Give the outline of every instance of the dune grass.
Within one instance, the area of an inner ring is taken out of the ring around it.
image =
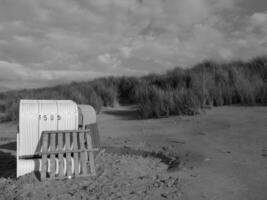
[[[224,63],[219,63],[211,61],[204,61],[188,69],[176,68],[163,74],[151,74],[141,77],[110,77],[100,78],[86,82],[74,82],[70,84],[57,86],[49,88],[31,89],[5,92],[0,94],[1,105],[0,109],[5,115],[0,119],[3,121],[18,120],[18,104],[20,99],[71,99],[80,104],[90,104],[99,112],[102,106],[113,106],[121,102],[138,105],[138,111],[141,117],[146,118],[155,118],[173,115],[193,115],[198,113],[201,108],[226,105],[237,104],[253,106],[254,105],[267,105],[267,57],[258,57],[246,62],[235,61]]]

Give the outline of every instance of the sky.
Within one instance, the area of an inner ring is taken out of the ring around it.
[[[267,0],[261,0],[55,0],[0,0],[0,90],[49,86],[73,81],[86,80],[109,75],[143,75],[151,72],[160,73],[177,66],[186,68],[204,60],[226,61],[234,59],[248,60],[254,57],[267,54]]]

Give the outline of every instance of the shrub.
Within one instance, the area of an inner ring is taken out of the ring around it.
[[[190,90],[169,90],[165,91],[153,85],[145,84],[141,88],[137,88],[136,95],[139,111],[142,117],[146,118],[155,117],[157,118],[162,117],[166,117],[170,115],[181,115],[183,114],[188,115],[192,115],[197,113],[197,108],[199,107],[200,103],[196,95]]]
[[[136,88],[140,87],[141,83],[141,82],[138,78],[134,77],[121,77],[118,87],[118,99],[120,103],[122,103],[131,104],[136,103],[135,94]]]
[[[13,101],[8,101],[7,103],[5,116],[4,121],[17,121],[18,119],[18,113],[19,111],[18,106],[19,108],[18,104],[18,100],[11,100]]]
[[[224,63],[218,63],[211,61],[205,61],[195,65],[191,68],[185,69],[178,67],[168,71],[164,74],[151,74],[141,77],[112,77],[100,78],[86,82],[75,82],[65,85],[61,85],[49,88],[17,90],[0,93],[0,98],[1,102],[0,109],[3,112],[4,120],[18,120],[18,105],[19,99],[71,99],[80,104],[90,104],[99,112],[102,106],[113,106],[118,102],[132,104],[137,104],[140,115],[145,118],[154,117],[160,117],[172,115],[189,115],[196,114],[200,108],[203,108],[208,105],[218,106],[234,104],[253,105],[262,104],[267,105],[267,57],[258,57],[245,62],[239,61],[235,61]]]
[[[91,84],[92,89],[93,88],[97,95],[101,97],[104,106],[114,106],[117,99],[117,91],[115,87],[114,86],[110,86],[106,85],[102,82],[100,81],[96,81]]]

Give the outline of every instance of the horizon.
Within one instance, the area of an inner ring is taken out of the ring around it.
[[[51,1],[21,0],[1,0],[0,5],[0,91],[28,88],[48,87],[60,84],[69,83],[73,81],[84,81],[106,76],[140,76],[150,73],[162,73],[177,66],[186,68],[207,59],[216,61],[247,60],[259,56],[266,55],[267,49],[267,2],[263,0],[215,0],[182,0],[176,1],[164,0],[100,0],[96,1],[78,0],[74,1],[68,0]]]

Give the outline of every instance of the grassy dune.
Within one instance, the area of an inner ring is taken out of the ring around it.
[[[206,107],[229,105],[233,104],[250,105],[267,105],[267,57],[258,57],[246,62],[236,61],[225,63],[218,63],[211,61],[207,61],[197,64],[191,68],[185,69],[179,68],[175,68],[163,74],[152,74],[141,77],[112,77],[100,78],[86,82],[75,82],[65,85],[61,85],[49,88],[33,89],[29,89],[5,92],[0,94],[0,112],[5,113],[1,117],[1,121],[9,121],[18,119],[18,107],[19,99],[71,99],[80,104],[90,104],[99,112],[102,106],[113,106],[118,103],[124,103],[137,104],[140,115],[144,118],[150,118],[167,116],[172,115],[192,115],[197,114],[200,109]]]

